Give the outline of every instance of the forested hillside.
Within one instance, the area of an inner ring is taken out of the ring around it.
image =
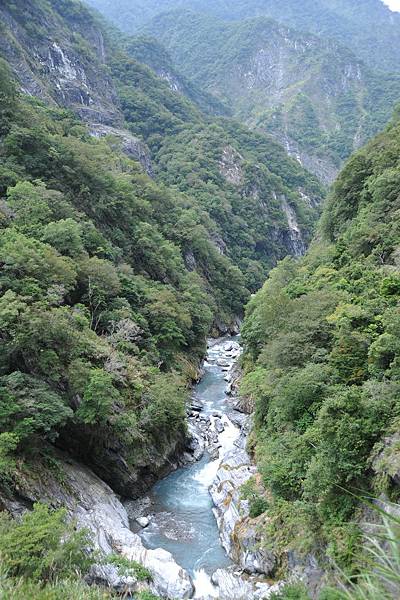
[[[141,161],[145,168],[159,180],[184,192],[188,192],[211,218],[210,236],[219,252],[228,255],[241,270],[246,272],[246,286],[254,291],[262,283],[269,268],[287,253],[301,253],[309,240],[318,205],[323,195],[321,188],[313,178],[293,160],[289,160],[284,150],[270,138],[255,134],[228,119],[205,117],[200,109],[213,102],[206,94],[201,95],[172,69],[166,54],[158,70],[160,77],[151,69],[139,62],[144,53],[160,63],[160,49],[133,41],[125,42],[96,22],[80,2],[55,1],[51,2],[15,4],[0,8],[3,23],[8,24],[0,45],[0,52],[13,68],[24,90],[43,99],[71,109],[89,124],[91,133],[97,137],[114,136],[131,156]],[[85,45],[87,39],[93,40],[90,51]],[[214,100],[213,109],[218,112],[218,102]],[[193,258],[188,255],[187,259],[194,267]],[[39,57],[35,62],[30,59],[32,55]],[[198,100],[198,105],[192,103],[189,98]],[[46,23],[46,33],[42,28],[42,23]]]
[[[235,22],[219,21],[208,15],[186,11],[175,11],[155,17],[145,29],[167,47],[179,69],[201,87],[220,99],[238,119],[255,129],[271,133],[298,160],[325,183],[331,183],[337,174],[340,166],[349,155],[385,126],[400,95],[400,76],[373,72],[354,54],[336,42],[294,30],[265,18],[260,18]]]
[[[184,431],[184,387],[191,359],[194,365],[203,352],[205,338],[219,305],[235,315],[247,294],[240,271],[216,251],[209,238],[208,217],[187,199],[155,184],[130,160],[105,142],[93,140],[72,113],[58,109],[49,109],[35,99],[27,101],[18,96],[5,66],[2,62],[2,96],[1,238],[2,344],[1,381],[4,409],[1,426],[6,450],[30,453],[42,440],[57,441],[71,450],[70,442],[61,442],[60,434],[80,440],[86,438],[85,458],[96,462],[98,471],[123,492],[136,487],[129,483],[129,472],[140,464],[148,464],[147,449],[153,446],[152,435],[157,435],[160,459],[170,443],[172,450]],[[119,439],[129,464],[121,473],[108,448]],[[188,251],[196,262],[197,271],[187,269],[183,258]],[[10,477],[15,465],[10,457]],[[167,375],[173,368],[182,374]],[[236,306],[229,306],[230,298],[235,298]]]
[[[352,49],[361,58],[372,67],[388,71],[398,71],[400,62],[400,16],[392,11],[380,0],[309,0],[277,2],[273,0],[233,0],[229,3],[224,0],[145,0],[88,0],[88,2],[117,24],[123,30],[129,33],[135,32],[157,15],[165,11],[177,9],[188,9],[209,14],[226,21],[247,19],[257,16],[267,16],[300,30],[335,39]]]
[[[365,517],[359,506],[358,497],[365,494],[398,501],[399,360],[400,276],[399,268],[400,212],[400,168],[399,159],[400,121],[398,113],[388,129],[351,158],[335,183],[324,211],[319,233],[304,259],[297,262],[288,257],[272,271],[265,285],[249,303],[242,332],[246,350],[242,392],[255,407],[255,430],[252,444],[266,494],[266,503],[261,509],[266,544],[278,554],[281,564],[285,563],[287,552],[293,550],[301,555],[314,555],[324,564],[328,560],[346,570],[360,553],[360,526]]]
[[[17,478],[25,480],[17,494],[31,498],[36,494],[29,489],[30,471],[41,464],[44,471],[57,461],[55,445],[85,462],[118,493],[135,497],[158,476],[182,446],[185,435],[187,385],[196,374],[208,332],[235,329],[250,291],[256,289],[276,260],[290,253],[301,255],[312,232],[322,194],[321,186],[271,139],[251,133],[230,119],[206,118],[196,104],[155,72],[132,57],[139,46],[120,42],[78,2],[67,0],[7,2],[1,6],[1,103],[0,232],[2,353],[0,366],[2,466],[1,495],[5,507],[13,503]]]

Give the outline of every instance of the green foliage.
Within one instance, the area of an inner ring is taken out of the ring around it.
[[[16,600],[16,598],[29,598],[29,600],[65,600],[66,597],[70,600],[106,600],[110,598],[109,592],[95,586],[90,587],[81,581],[69,580],[46,584],[32,582],[21,579],[14,579],[0,573],[0,592],[2,600]]]
[[[350,160],[335,185],[323,215],[320,238],[298,264],[287,258],[271,274],[265,285],[248,304],[242,334],[246,349],[244,360],[245,373],[240,393],[251,398],[256,411],[255,454],[264,485],[272,494],[267,510],[270,523],[269,540],[283,552],[289,546],[308,551],[312,547],[318,546],[343,568],[350,569],[360,546],[360,530],[354,523],[357,505],[357,490],[394,489],[393,469],[388,468],[384,482],[373,478],[371,463],[382,437],[396,428],[399,412],[399,338],[398,237],[399,210],[398,181],[399,121],[394,121],[386,131]]]
[[[12,486],[18,463],[33,460],[45,441],[63,445],[71,434],[85,450],[87,460],[95,456],[101,473],[103,458],[111,448],[120,447],[129,470],[150,459],[152,447],[161,456],[184,434],[186,384],[204,350],[204,340],[217,314],[229,322],[239,310],[248,293],[243,284],[243,277],[228,258],[219,254],[211,241],[215,226],[195,202],[155,183],[140,171],[136,163],[119,153],[112,143],[91,139],[82,125],[67,111],[47,108],[41,103],[15,95],[15,104],[1,146],[0,201],[0,344],[0,402],[1,478]],[[15,87],[5,70],[4,91]],[[184,262],[189,254],[195,266],[189,270]],[[193,113],[189,101],[182,109]],[[79,11],[67,18],[79,19]],[[147,70],[149,81],[156,80]],[[18,13],[21,24],[25,15]],[[48,10],[47,4],[37,8]]]
[[[7,64],[4,60],[0,59],[0,136],[1,136],[8,132],[12,119],[14,109],[15,110],[17,102],[16,97],[17,97],[16,86],[10,76],[10,70]]]
[[[35,504],[33,511],[25,513],[20,522],[12,521],[6,514],[1,514],[0,528],[1,532],[0,541],[0,554],[2,558],[2,563],[10,576],[21,577],[38,581],[49,581],[74,575],[77,571],[84,572],[90,566],[90,561],[85,553],[84,548],[89,542],[87,534],[84,530],[77,532],[72,524],[67,524],[67,515],[64,509],[53,511],[43,504]]]
[[[58,427],[62,426],[72,415],[71,409],[65,405],[60,397],[51,388],[41,381],[20,372],[15,372],[0,379],[0,432],[11,432],[19,442],[29,443],[31,436],[38,436],[54,439]]]
[[[118,400],[118,393],[112,382],[112,376],[101,369],[92,369],[88,377],[88,382],[84,390],[83,399],[81,404],[76,412],[76,418],[87,424],[93,424],[105,421],[110,415],[112,411],[113,403]]]
[[[112,564],[118,567],[120,573],[129,575],[133,575],[138,581],[151,581],[152,577],[150,571],[144,567],[139,563],[135,561],[130,560],[123,556],[118,554],[113,554],[106,557],[106,564]]]
[[[364,551],[360,554],[354,550],[354,555],[358,568],[357,575],[348,577],[342,572],[336,588],[327,588],[321,591],[321,600],[375,600],[379,599],[386,600],[392,600],[398,597],[400,592],[400,579],[399,575],[400,561],[400,522],[397,516],[399,505],[386,503],[382,505],[377,501],[364,500],[368,506],[372,523],[368,523],[369,532],[364,534],[363,545]]]
[[[15,461],[12,455],[18,446],[19,440],[18,436],[14,433],[8,432],[0,433],[0,481],[4,482],[9,480],[11,475],[15,468]]]
[[[283,586],[283,589],[278,592],[274,593],[270,596],[271,600],[309,600],[310,597],[305,587],[301,584],[291,584]]]
[[[253,478],[250,478],[246,483],[241,486],[241,495],[244,499],[249,501],[249,514],[251,518],[255,518],[261,515],[267,510],[268,506],[268,502],[266,498],[262,495],[262,491]]]
[[[144,590],[146,591],[139,592],[138,596],[137,594],[138,600],[160,600],[160,598],[152,593],[148,591]]]

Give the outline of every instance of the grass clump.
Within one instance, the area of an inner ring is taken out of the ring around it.
[[[119,568],[120,573],[128,575],[133,575],[139,581],[152,581],[152,576],[149,570],[142,565],[136,561],[131,560],[121,555],[117,554],[113,554],[108,556],[105,563],[114,565]],[[147,600],[146,598],[143,600]]]

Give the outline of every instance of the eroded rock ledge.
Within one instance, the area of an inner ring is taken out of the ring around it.
[[[87,529],[92,533],[93,547],[101,552],[105,557],[101,564],[95,565],[87,577],[88,583],[100,583],[122,594],[135,592],[144,589],[148,589],[158,595],[169,598],[183,599],[190,598],[193,593],[193,585],[188,573],[177,564],[170,553],[161,549],[149,550],[144,547],[139,536],[130,530],[127,512],[119,499],[109,486],[89,469],[59,451],[57,471],[39,470],[36,477],[25,478],[21,476],[18,492],[18,496],[0,498],[0,502],[13,516],[17,516],[38,501],[44,502],[56,508],[62,506],[66,507],[71,518],[76,520],[78,527]],[[114,565],[107,564],[107,555],[120,554],[127,558],[138,562],[148,569],[152,577],[152,581],[148,583],[139,582],[134,577],[120,574]]]

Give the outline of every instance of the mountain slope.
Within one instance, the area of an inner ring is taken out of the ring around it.
[[[295,31],[268,19],[260,18],[238,23],[225,23],[197,13],[178,11],[161,15],[153,20],[147,29],[168,48],[180,70],[231,108],[235,116],[249,125],[270,132],[307,168],[325,182],[332,182],[342,161],[384,126],[390,117],[394,104],[400,97],[400,76],[375,74],[350,52],[334,42]]]
[[[298,262],[286,258],[271,274],[263,288],[249,303],[242,333],[246,348],[245,369],[242,392],[256,411],[254,451],[268,499],[268,506],[262,518],[266,543],[275,550],[283,565],[292,549],[307,564],[316,559],[327,567],[332,559],[344,569],[353,568],[360,555],[360,535],[365,516],[359,508],[359,495],[398,499],[399,366],[400,362],[399,330],[400,320],[400,166],[399,159],[400,121],[398,113],[388,129],[350,159],[335,184],[323,213],[319,234],[304,259]]]
[[[205,338],[219,306],[226,306],[232,293],[237,297],[234,315],[247,294],[241,274],[226,257],[220,256],[211,241],[210,219],[188,199],[157,185],[111,143],[95,140],[71,113],[16,96],[3,62],[1,104],[2,115],[0,191],[1,331],[0,395],[2,410],[0,430],[4,444],[11,433],[16,443],[8,448],[17,454],[20,468],[26,468],[55,443],[82,459],[121,494],[135,495],[152,481],[181,444],[185,434],[185,386],[203,351]],[[10,458],[10,474],[3,473],[1,493],[8,495],[14,475]],[[196,270],[185,267],[185,253],[192,255]],[[147,474],[137,479],[142,468]]]
[[[240,125],[204,116],[199,105],[212,106],[218,113],[220,105],[206,94],[202,94],[174,70],[167,55],[158,47],[143,39],[119,40],[104,29],[80,3],[53,0],[39,5],[34,2],[24,3],[24,7],[11,2],[0,10],[6,34],[0,43],[0,53],[12,66],[25,91],[72,110],[89,123],[91,133],[98,137],[112,136],[134,158],[138,159],[149,173],[168,184],[190,194],[211,218],[210,235],[218,251],[228,255],[245,274],[247,286],[254,290],[262,282],[269,268],[288,253],[301,253],[309,239],[318,204],[323,194],[315,180],[285,155],[284,150],[269,138],[244,133]],[[95,47],[90,55],[81,56],[75,42],[76,31],[84,33],[86,27]],[[196,141],[199,136],[210,141],[210,148],[205,157]],[[239,168],[243,174],[235,181],[230,180],[226,169]],[[225,167],[224,151],[235,157],[233,166]],[[143,56],[154,66],[155,71],[137,61]],[[258,173],[251,186],[247,181],[254,170]],[[185,260],[194,267],[193,257],[189,253]],[[47,33],[40,30],[39,23],[47,23]],[[54,57],[55,42],[58,48],[57,61]],[[199,104],[193,104],[187,96],[197,99]],[[190,155],[186,153],[187,143],[192,147]],[[166,159],[171,152],[175,155],[174,160]]]
[[[160,13],[173,9],[188,9],[204,13],[227,21],[247,19],[257,16],[267,16],[303,31],[308,31],[324,37],[330,37],[344,44],[354,51],[358,57],[374,68],[389,71],[398,71],[400,63],[400,15],[392,12],[381,0],[287,0],[280,2],[273,0],[233,0],[229,2],[221,0],[88,0],[88,3],[96,8],[113,21],[123,30],[129,33],[135,32]]]

